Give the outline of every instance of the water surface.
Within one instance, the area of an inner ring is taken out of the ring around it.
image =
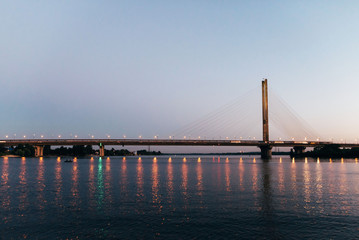
[[[0,158],[1,183],[0,188],[0,239],[36,238],[45,239],[95,239],[231,239],[235,238],[250,239],[353,239],[359,237],[359,165],[356,160],[326,159],[305,159],[275,158],[270,161],[263,161],[259,158],[250,157],[202,156],[161,156],[157,157],[142,157],[80,158],[72,163],[65,163],[63,158]]]

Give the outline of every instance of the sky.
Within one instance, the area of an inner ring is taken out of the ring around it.
[[[359,77],[359,1],[353,1],[197,1],[0,1],[0,110],[1,114],[0,137],[20,138],[25,135],[29,138],[36,138],[40,136],[70,138],[74,136],[103,138],[109,135],[113,138],[136,138],[140,135],[144,138],[166,138],[178,129],[202,117],[254,89],[260,90],[261,81],[267,77],[270,89],[279,96],[324,139],[334,138],[340,141],[355,142],[359,137],[359,107],[358,103]],[[247,105],[260,113],[261,109],[259,100]],[[260,121],[260,114],[254,115],[253,121]],[[260,134],[260,125],[256,135]]]

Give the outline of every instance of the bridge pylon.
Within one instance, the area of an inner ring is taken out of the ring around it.
[[[262,80],[262,109],[263,129],[263,144],[264,145],[260,146],[261,152],[261,157],[264,158],[271,158],[272,154],[272,147],[269,143],[269,126],[268,107],[268,88],[267,79]]]

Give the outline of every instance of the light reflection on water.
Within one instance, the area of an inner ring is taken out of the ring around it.
[[[359,219],[359,166],[356,160],[334,159],[307,159],[274,158],[270,162],[251,157],[173,157],[84,158],[67,164],[57,158],[0,158],[1,188],[0,200],[2,224],[0,238],[50,238],[54,236],[61,238],[136,238],[174,237],[179,235],[183,238],[201,238],[227,236],[234,238],[238,237],[263,238],[270,236],[277,238],[295,238],[299,236],[310,238],[337,236],[348,238],[357,238],[359,229],[355,224]],[[70,230],[61,227],[70,224]],[[343,228],[348,230],[343,234]]]
[[[226,190],[227,192],[231,191],[230,186],[231,185],[230,178],[230,169],[229,160],[227,157],[225,167],[225,176]]]
[[[188,184],[188,167],[185,161],[184,163],[183,161],[182,166],[182,186],[181,184],[182,191],[184,202],[184,207],[187,208],[188,202]]]
[[[71,180],[72,178],[71,193],[71,206],[74,208],[80,208],[81,204],[81,200],[79,194],[79,175],[78,162],[76,161],[74,161],[72,167],[72,175]]]
[[[44,210],[47,200],[44,196],[45,183],[45,179],[44,177],[45,171],[44,160],[41,156],[38,160],[38,167],[37,186],[37,193],[38,191],[37,205],[40,210]],[[23,161],[25,161],[25,158],[23,158]]]
[[[98,161],[97,172],[97,183],[96,187],[97,203],[97,209],[101,212],[103,209],[104,192],[104,186],[103,175],[102,162],[102,158],[100,157]]]
[[[311,212],[310,211],[311,205],[311,184],[312,186],[311,178],[311,174],[307,160],[305,160],[305,164],[303,166],[303,181],[304,187],[303,185],[304,196],[304,200],[305,204],[304,208],[305,208],[307,213]]]
[[[59,206],[63,205],[62,204],[62,193],[63,195],[62,188],[63,183],[62,180],[62,165],[60,159],[57,159],[57,161],[55,165],[55,193],[56,191],[55,198],[55,203]]]
[[[27,198],[28,193],[27,189],[26,168],[26,159],[24,158],[22,158],[20,167],[19,182],[19,190],[23,193],[19,195],[19,209],[23,212],[26,208],[28,204]],[[40,173],[42,171],[39,171],[39,175]],[[41,199],[42,198],[38,199],[41,200]]]
[[[112,205],[113,200],[112,197],[112,190],[113,186],[112,181],[111,160],[109,157],[108,157],[105,162],[105,169],[104,188],[104,195],[106,203],[106,207],[108,205]],[[107,211],[112,210],[107,208],[106,208]]]
[[[95,199],[96,190],[95,173],[95,165],[94,160],[92,157],[90,160],[88,178],[88,196],[89,202],[88,207],[89,205],[89,210],[92,209],[96,208],[97,206]]]
[[[244,191],[245,190],[244,183],[244,165],[242,157],[241,156],[239,163],[239,179],[240,191]]]
[[[137,199],[139,202],[143,201],[144,193],[143,194],[144,188],[143,190],[144,184],[144,177],[142,160],[140,159],[138,159],[136,170],[137,172]]]
[[[8,168],[9,170],[9,165],[8,161],[9,161],[7,157],[5,157],[2,162],[1,181],[0,190],[1,188],[0,200],[1,198],[1,208],[5,213],[5,211],[8,212],[11,210],[11,201],[9,192],[10,188],[9,182],[9,173]],[[1,219],[4,224],[6,224],[8,221],[10,216],[8,215],[10,214],[1,214]]]
[[[167,183],[168,199],[168,203],[171,204],[173,203],[174,193],[174,185],[173,180],[174,176],[173,175],[173,169],[172,160],[170,157],[168,163],[167,168],[167,172],[168,176],[167,179],[168,179]]]

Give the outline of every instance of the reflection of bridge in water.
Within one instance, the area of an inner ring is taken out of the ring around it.
[[[262,158],[270,158],[272,154],[272,147],[292,147],[297,154],[303,152],[308,147],[315,147],[333,144],[333,142],[321,141],[270,141],[269,136],[268,96],[267,80],[265,79],[262,83],[262,112],[263,140],[232,140],[228,139],[224,140],[182,139],[184,140],[172,139],[92,139],[38,139],[0,140],[0,144],[3,146],[12,146],[22,144],[28,144],[35,147],[35,155],[38,157],[43,156],[43,150],[46,145],[52,146],[81,145],[95,145],[99,146],[99,156],[105,156],[105,146],[113,146],[117,145],[126,146],[132,145],[137,146],[143,145],[150,146],[150,145],[157,146],[253,146],[261,148],[261,154]],[[338,146],[351,148],[354,147],[359,147],[359,144],[345,143],[336,143]]]

